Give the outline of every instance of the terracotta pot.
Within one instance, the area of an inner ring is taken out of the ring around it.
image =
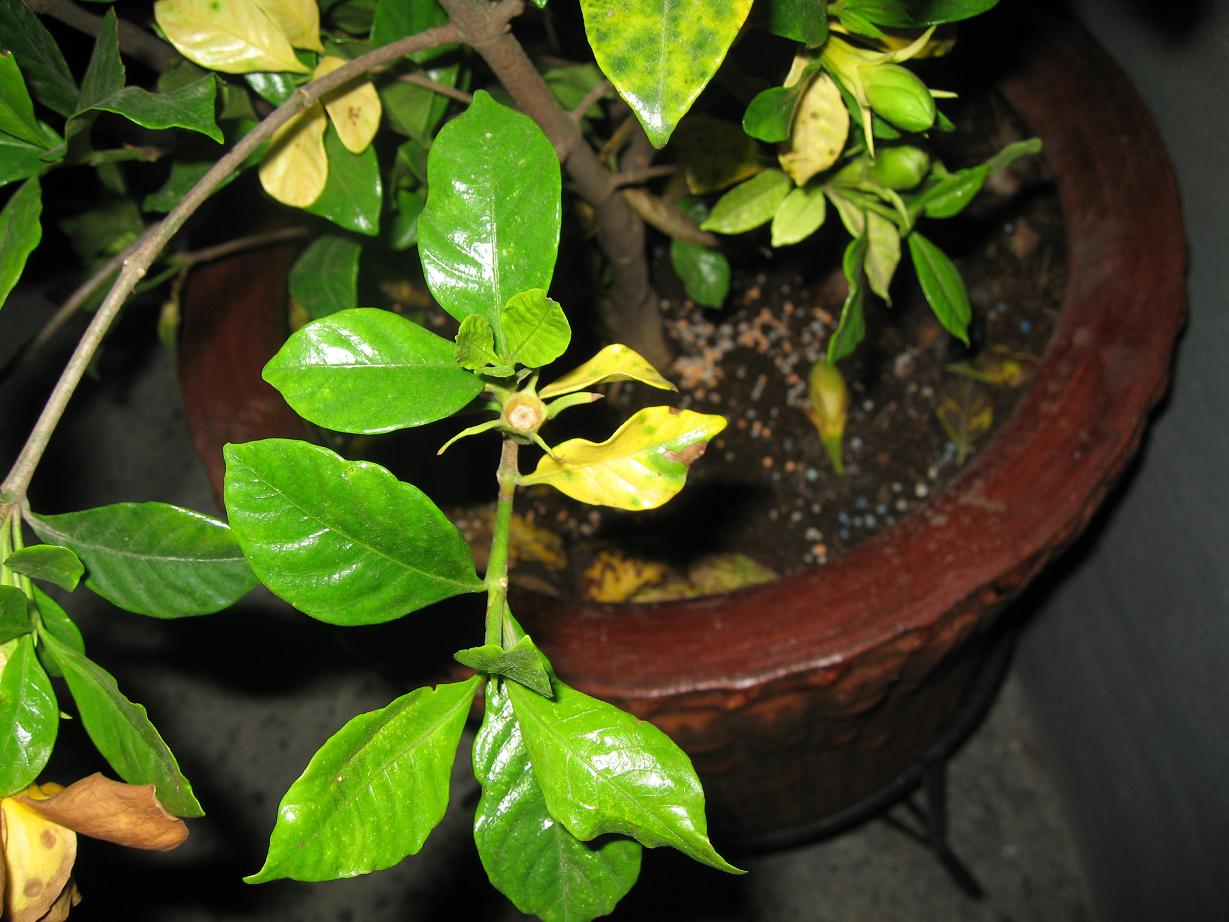
[[[807,834],[893,783],[948,731],[977,677],[996,615],[1085,526],[1139,446],[1149,413],[1165,390],[1172,349],[1184,317],[1185,245],[1174,178],[1151,118],[1119,69],[1081,28],[1018,9],[1002,12],[1008,34],[1028,39],[999,88],[1043,144],[1057,177],[1068,240],[1068,283],[1060,324],[1032,386],[992,443],[923,511],[823,568],[730,595],[651,605],[602,605],[539,599],[519,601],[518,615],[570,682],[656,722],[693,755],[708,792],[713,830],[723,844],[766,845]],[[301,424],[259,380],[259,366],[278,346],[281,334],[257,341],[248,309],[228,311],[203,281],[195,284],[186,301],[183,377],[196,443],[215,474],[222,441],[302,432]],[[214,369],[227,342],[244,344],[246,369],[229,366],[221,373],[233,384],[242,376],[273,416],[253,427],[251,397],[229,407],[201,401],[216,396]],[[212,327],[201,339],[201,317]]]

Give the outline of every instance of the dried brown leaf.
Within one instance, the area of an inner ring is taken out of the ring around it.
[[[169,814],[156,798],[153,785],[133,785],[117,782],[96,773],[43,800],[33,800],[22,795],[14,799],[50,820],[84,835],[130,847],[162,851],[172,850],[182,843],[188,835],[187,826],[182,820]]]

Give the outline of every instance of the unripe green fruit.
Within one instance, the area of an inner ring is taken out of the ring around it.
[[[889,63],[862,67],[860,74],[864,82],[867,100],[871,108],[880,116],[900,129],[911,132],[922,132],[932,127],[937,116],[934,100],[925,84],[914,73],[899,65]]]
[[[911,146],[898,146],[879,149],[867,173],[867,178],[889,189],[900,191],[910,190],[918,186],[929,172],[931,160],[929,155],[919,148]]]

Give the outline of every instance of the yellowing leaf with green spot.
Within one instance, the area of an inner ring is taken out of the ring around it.
[[[343,145],[352,153],[361,153],[367,148],[377,131],[382,113],[381,104],[376,90],[369,80],[349,89],[334,91],[323,98],[323,104]],[[313,79],[319,79],[347,63],[343,58],[327,56],[321,59],[313,74]]]
[[[552,448],[552,455],[543,456],[534,472],[520,479],[523,485],[546,484],[581,502],[635,511],[655,508],[665,503],[682,489],[691,463],[703,454],[709,441],[724,429],[727,422],[724,417],[665,407],[653,407],[641,410],[628,420],[606,442],[596,443],[582,439],[572,439]]]
[[[676,390],[675,386],[661,375],[651,364],[631,348],[621,344],[611,344],[598,352],[594,357],[577,368],[539,390],[539,397],[544,400],[581,390],[597,384],[629,380],[634,380],[662,390]]]
[[[328,160],[325,152],[324,137],[327,121],[324,110],[319,104],[315,104],[303,114],[290,122],[275,134],[273,142],[260,164],[259,175],[262,186],[272,197],[287,205],[303,208],[315,202],[324,190],[328,176]]]
[[[580,0],[586,32],[599,66],[636,114],[651,142],[660,149],[669,139],[675,127],[716,72],[751,9],[752,0],[725,0],[719,4],[703,0]]]
[[[292,46],[320,52],[324,50],[320,40],[319,8],[315,0],[255,0],[258,6],[277,24]]]
[[[298,60],[286,35],[273,19],[253,0],[158,0],[154,7],[155,18],[164,35],[182,55],[200,66],[221,72],[238,74],[258,72],[307,72],[308,68]]]
[[[796,110],[789,140],[783,145],[778,157],[781,166],[797,185],[803,185],[815,175],[829,168],[836,162],[844,148],[849,133],[850,119],[839,89],[834,81],[826,74],[820,74],[811,81]]]

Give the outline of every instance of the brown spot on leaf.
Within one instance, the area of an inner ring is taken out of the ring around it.
[[[699,442],[688,446],[680,452],[669,450],[665,451],[665,456],[668,460],[680,462],[689,467],[692,463],[704,454],[708,446],[708,442]]]
[[[45,888],[43,882],[37,879],[31,878],[25,884],[23,888],[23,894],[27,897],[34,898]]]
[[[57,841],[57,837],[51,829],[44,828],[40,835],[40,843],[46,848],[51,849],[55,848]]]

